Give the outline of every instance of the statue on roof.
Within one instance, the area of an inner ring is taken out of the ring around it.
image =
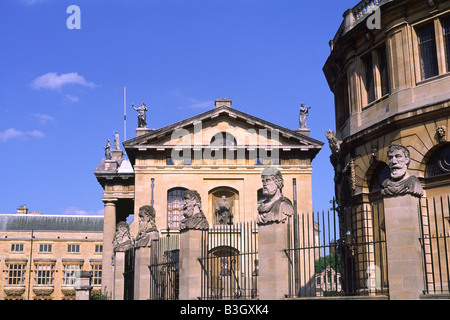
[[[120,150],[120,145],[119,134],[116,130],[114,136],[114,150]]]
[[[299,124],[299,129],[308,129],[307,124],[307,118],[309,115],[309,109],[311,109],[311,107],[309,106],[305,106],[305,103],[302,103],[300,107]]]
[[[146,115],[146,111],[148,110],[145,103],[143,102],[141,102],[141,106],[137,108],[132,104],[133,109],[137,111],[138,111],[138,128],[147,128]]]
[[[111,148],[111,144],[110,139],[107,139],[107,143],[104,149],[105,149],[105,156],[106,160],[110,160],[112,159]]]

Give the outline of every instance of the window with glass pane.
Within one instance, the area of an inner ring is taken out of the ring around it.
[[[389,74],[388,66],[387,61],[387,53],[385,45],[378,50],[379,63],[379,67],[381,84],[382,96],[383,96],[390,93]]]
[[[6,285],[24,285],[25,273],[25,264],[9,264],[7,265],[6,276]]]
[[[169,229],[179,229],[180,222],[183,218],[183,203],[182,198],[183,192],[187,189],[180,188],[176,188],[178,189],[173,189],[168,191],[168,196],[167,200],[168,206],[168,225]]]
[[[52,245],[50,244],[40,244],[39,251],[39,252],[44,253],[48,252],[52,252]]]
[[[374,79],[373,64],[373,60],[371,54],[364,59],[365,73],[365,87],[367,95],[367,103],[372,103],[375,99],[375,92]]]
[[[76,278],[75,272],[78,271],[82,270],[81,269],[79,264],[66,264],[64,265],[63,276],[63,285],[70,286],[75,284]]]
[[[443,29],[444,40],[446,52],[446,58],[447,72],[450,72],[450,17],[447,17],[442,21]]]
[[[100,263],[96,263],[91,265],[93,277],[92,278],[92,282],[94,286],[99,286],[101,285],[102,271],[102,264]]]
[[[434,23],[431,23],[421,28],[417,29],[420,57],[420,66],[421,70],[422,80],[438,75],[438,67],[437,56],[436,41],[435,34]]]
[[[79,253],[80,251],[80,245],[73,244],[69,244],[68,247],[67,252],[70,253]]]
[[[35,285],[48,286],[54,285],[53,284],[53,264],[36,264],[35,267]]]
[[[11,244],[11,252],[23,252],[23,244]]]

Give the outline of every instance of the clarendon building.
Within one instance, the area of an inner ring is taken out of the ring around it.
[[[380,241],[384,241],[384,231],[383,202],[381,194],[382,182],[390,176],[387,148],[392,144],[404,145],[410,153],[409,173],[418,177],[424,190],[423,204],[436,198],[437,207],[441,206],[439,199],[443,198],[443,211],[436,220],[425,222],[425,227],[438,227],[437,234],[448,233],[449,222],[448,198],[450,191],[450,1],[392,0],[361,1],[343,14],[343,21],[330,45],[331,52],[323,68],[324,73],[335,99],[336,130],[326,133],[332,152],[331,159],[335,172],[335,192],[341,215],[341,231],[361,240],[370,235],[365,230],[370,228]],[[355,207],[362,204],[368,209],[364,212],[353,212],[352,216],[343,216],[344,208]],[[372,226],[379,226],[378,230],[372,230]],[[445,240],[440,242],[443,251]]]
[[[283,194],[292,200],[296,198],[298,212],[312,212],[312,189],[311,185],[312,161],[324,144],[310,137],[310,130],[304,127],[300,129],[288,129],[237,110],[231,107],[232,101],[228,99],[217,99],[214,108],[201,114],[158,129],[140,127],[136,129],[137,136],[122,143],[127,156],[118,148],[111,149],[111,156],[103,158],[94,172],[104,191],[103,201],[105,205],[103,248],[103,272],[102,287],[107,292],[114,290],[113,241],[117,224],[134,215],[130,228],[131,237],[136,237],[139,227],[137,214],[142,206],[149,205],[153,206],[156,212],[156,224],[161,236],[179,233],[180,222],[183,218],[182,194],[186,190],[196,190],[201,198],[203,211],[210,225],[216,224],[219,218],[215,209],[223,197],[230,205],[230,223],[236,223],[256,220],[258,203],[263,200],[261,174],[264,167],[274,166],[282,172],[284,180]],[[297,190],[295,196],[292,190]]]
[[[92,275],[91,281],[93,292],[100,294],[102,277],[103,221],[103,216],[44,215],[40,212],[29,212],[26,206],[20,206],[15,214],[0,214],[0,300],[74,300],[76,296],[77,271],[90,271]]]

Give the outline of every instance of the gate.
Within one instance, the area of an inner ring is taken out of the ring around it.
[[[125,263],[123,277],[124,275],[124,300],[133,300],[134,298],[134,274],[135,256],[135,252],[134,248],[130,248],[132,249],[128,249],[125,253]]]
[[[179,235],[169,235],[152,243],[149,268],[150,272],[150,300],[179,300],[179,254],[180,250],[179,241]]]
[[[382,206],[366,205],[342,209],[338,212],[334,207],[332,211],[310,214],[294,214],[288,221],[288,247],[285,251],[289,262],[289,297],[307,297],[353,295],[384,295],[388,294],[386,244],[384,232],[384,212]]]
[[[208,300],[237,299],[258,299],[258,293],[257,285],[258,271],[257,228],[255,222],[249,222],[231,225],[225,225],[215,226],[204,232],[202,244],[202,255],[199,259],[202,268],[201,291],[201,300]]]

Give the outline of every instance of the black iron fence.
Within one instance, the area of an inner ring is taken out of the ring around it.
[[[125,253],[124,274],[123,272],[124,280],[124,300],[133,300],[134,298],[134,283],[135,253],[135,249],[133,248],[129,248]]]
[[[352,295],[384,295],[388,294],[386,247],[382,204],[376,205],[362,205],[357,207],[331,211],[313,214],[295,214],[288,221],[288,247],[285,251],[289,262],[289,297],[306,297]],[[342,226],[346,226],[345,230]]]
[[[424,294],[450,294],[450,270],[449,266],[450,254],[450,236],[449,232],[450,214],[450,199],[447,195],[447,199],[440,198],[436,200],[435,197],[431,200],[426,199],[420,208],[421,224],[420,228],[422,249],[424,262],[424,285],[425,287]]]
[[[201,291],[201,299],[207,300],[224,299],[258,299],[258,293],[257,287],[258,271],[257,224],[252,222],[215,226],[203,232],[203,242],[202,255],[199,259],[202,268]]]
[[[150,271],[150,300],[178,300],[179,296],[179,256],[180,250],[179,235],[170,235],[168,236],[162,237],[157,241],[153,241],[151,248],[149,269]]]

